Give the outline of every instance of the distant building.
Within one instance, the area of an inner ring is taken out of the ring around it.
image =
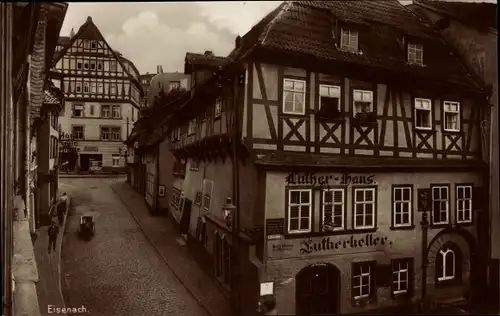
[[[59,122],[63,145],[76,148],[77,156],[72,152],[65,151],[61,152],[62,170],[97,171],[123,171],[126,164],[125,154],[126,150],[122,143],[127,137],[131,131],[134,123],[138,118],[143,93],[139,80],[139,72],[132,62],[111,48],[89,16],[87,20],[71,38],[61,38],[59,42],[59,50],[55,58],[53,71],[59,73],[63,78],[61,90],[66,94],[66,108],[61,112]]]
[[[190,88],[190,76],[179,72],[165,73],[163,71],[163,66],[157,66],[157,74],[151,74],[147,73],[140,76],[140,81],[144,91],[144,103],[145,107],[150,107],[154,104],[156,97],[157,99],[160,95],[161,90],[166,94],[170,91],[174,89],[186,89],[186,90]]]

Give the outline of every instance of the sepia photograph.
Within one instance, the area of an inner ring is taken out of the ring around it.
[[[500,219],[497,0],[315,0],[309,1],[91,2],[0,2],[0,182],[3,316],[126,316],[403,315],[500,315]]]

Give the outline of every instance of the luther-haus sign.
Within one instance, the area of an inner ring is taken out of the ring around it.
[[[267,254],[269,259],[281,259],[317,255],[333,255],[347,253],[363,253],[382,250],[388,247],[392,247],[392,242],[385,236],[381,236],[374,233],[368,234],[317,237],[301,239],[292,239],[268,240]]]

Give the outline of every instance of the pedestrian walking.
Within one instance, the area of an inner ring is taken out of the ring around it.
[[[66,211],[67,201],[67,197],[66,193],[63,193],[57,204],[57,216],[59,221],[59,225],[63,225],[64,215]]]
[[[51,252],[51,248],[54,252],[55,250],[55,246],[57,237],[59,232],[59,228],[53,220],[52,222],[48,229],[49,243],[48,247],[48,251],[49,255]]]

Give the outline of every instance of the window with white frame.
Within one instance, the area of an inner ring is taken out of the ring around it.
[[[322,217],[323,215],[322,224],[322,231],[326,232],[331,231],[341,230],[345,228],[344,226],[345,206],[344,189],[324,189],[322,192]]]
[[[95,70],[96,68],[96,62],[95,61],[91,61],[90,64],[90,68],[91,70]]]
[[[341,49],[356,53],[358,52],[358,32],[354,30],[346,29],[342,28],[341,33]]]
[[[110,108],[110,106],[108,105],[101,105],[101,117],[104,118],[110,118],[111,113]]]
[[[90,86],[90,93],[91,93],[95,94],[97,90],[97,84],[95,83],[91,83]]]
[[[110,61],[110,71],[115,72],[117,71],[118,64],[117,61]]]
[[[83,117],[84,112],[84,108],[83,104],[73,104],[73,116],[76,117]]]
[[[311,231],[312,213],[312,189],[289,189],[288,192],[288,233],[298,233],[309,232]]]
[[[97,83],[97,92],[98,94],[102,94],[103,92],[103,83]]]
[[[367,298],[371,297],[373,295],[374,285],[374,262],[359,262],[353,264],[352,279],[352,297],[356,300]]]
[[[292,114],[305,115],[305,104],[306,86],[306,82],[303,80],[288,79],[284,79],[283,96],[283,113],[288,114]]]
[[[76,82],[75,87],[75,92],[80,93],[82,92],[82,83],[80,82]]]
[[[392,270],[392,292],[396,295],[407,294],[409,291],[411,283],[410,275],[411,275],[411,259],[397,259],[391,260]]]
[[[412,225],[412,188],[404,186],[405,187],[393,187],[393,227],[407,227]]]
[[[334,115],[340,112],[340,104],[341,90],[339,86],[327,85],[319,85],[320,107],[320,111],[325,114],[330,114]]]
[[[188,130],[188,135],[190,135],[195,134],[196,128],[196,121],[197,120],[193,119],[189,121]]]
[[[373,93],[372,91],[364,90],[353,90],[354,113],[354,115],[355,115],[359,113],[368,113],[373,112]]]
[[[83,89],[84,93],[89,93],[89,83],[83,83]]]
[[[460,278],[460,266],[459,253],[457,249],[450,244],[445,244],[439,251],[436,256],[435,262],[436,274],[437,280],[440,282],[445,281],[449,281],[454,280]]]
[[[412,64],[423,65],[423,45],[421,44],[412,43],[408,43],[407,51],[408,55],[407,57],[408,59],[408,63]]]
[[[113,167],[117,167],[120,166],[120,156],[118,155],[113,155],[112,158],[112,165]]]
[[[468,185],[456,185],[456,214],[457,218],[456,219],[457,223],[468,223],[472,222],[472,186]]]
[[[449,191],[447,186],[436,186],[432,188],[432,224],[447,224],[449,221]]]
[[[444,119],[444,127],[445,131],[459,131],[460,129],[460,102],[444,101],[443,105]]]
[[[121,106],[119,105],[116,105],[112,106],[112,117],[115,118],[120,118],[121,116]]]
[[[72,126],[72,137],[76,140],[83,140],[84,138],[84,127],[82,126]]]
[[[416,128],[421,129],[431,129],[432,126],[431,121],[432,117],[431,112],[432,108],[430,99],[415,98],[414,103],[415,125]]]
[[[215,118],[219,118],[221,116],[222,110],[222,102],[220,98],[217,98],[215,104]]]
[[[375,228],[375,195],[376,191],[375,188],[354,188],[354,229],[360,229]]]

